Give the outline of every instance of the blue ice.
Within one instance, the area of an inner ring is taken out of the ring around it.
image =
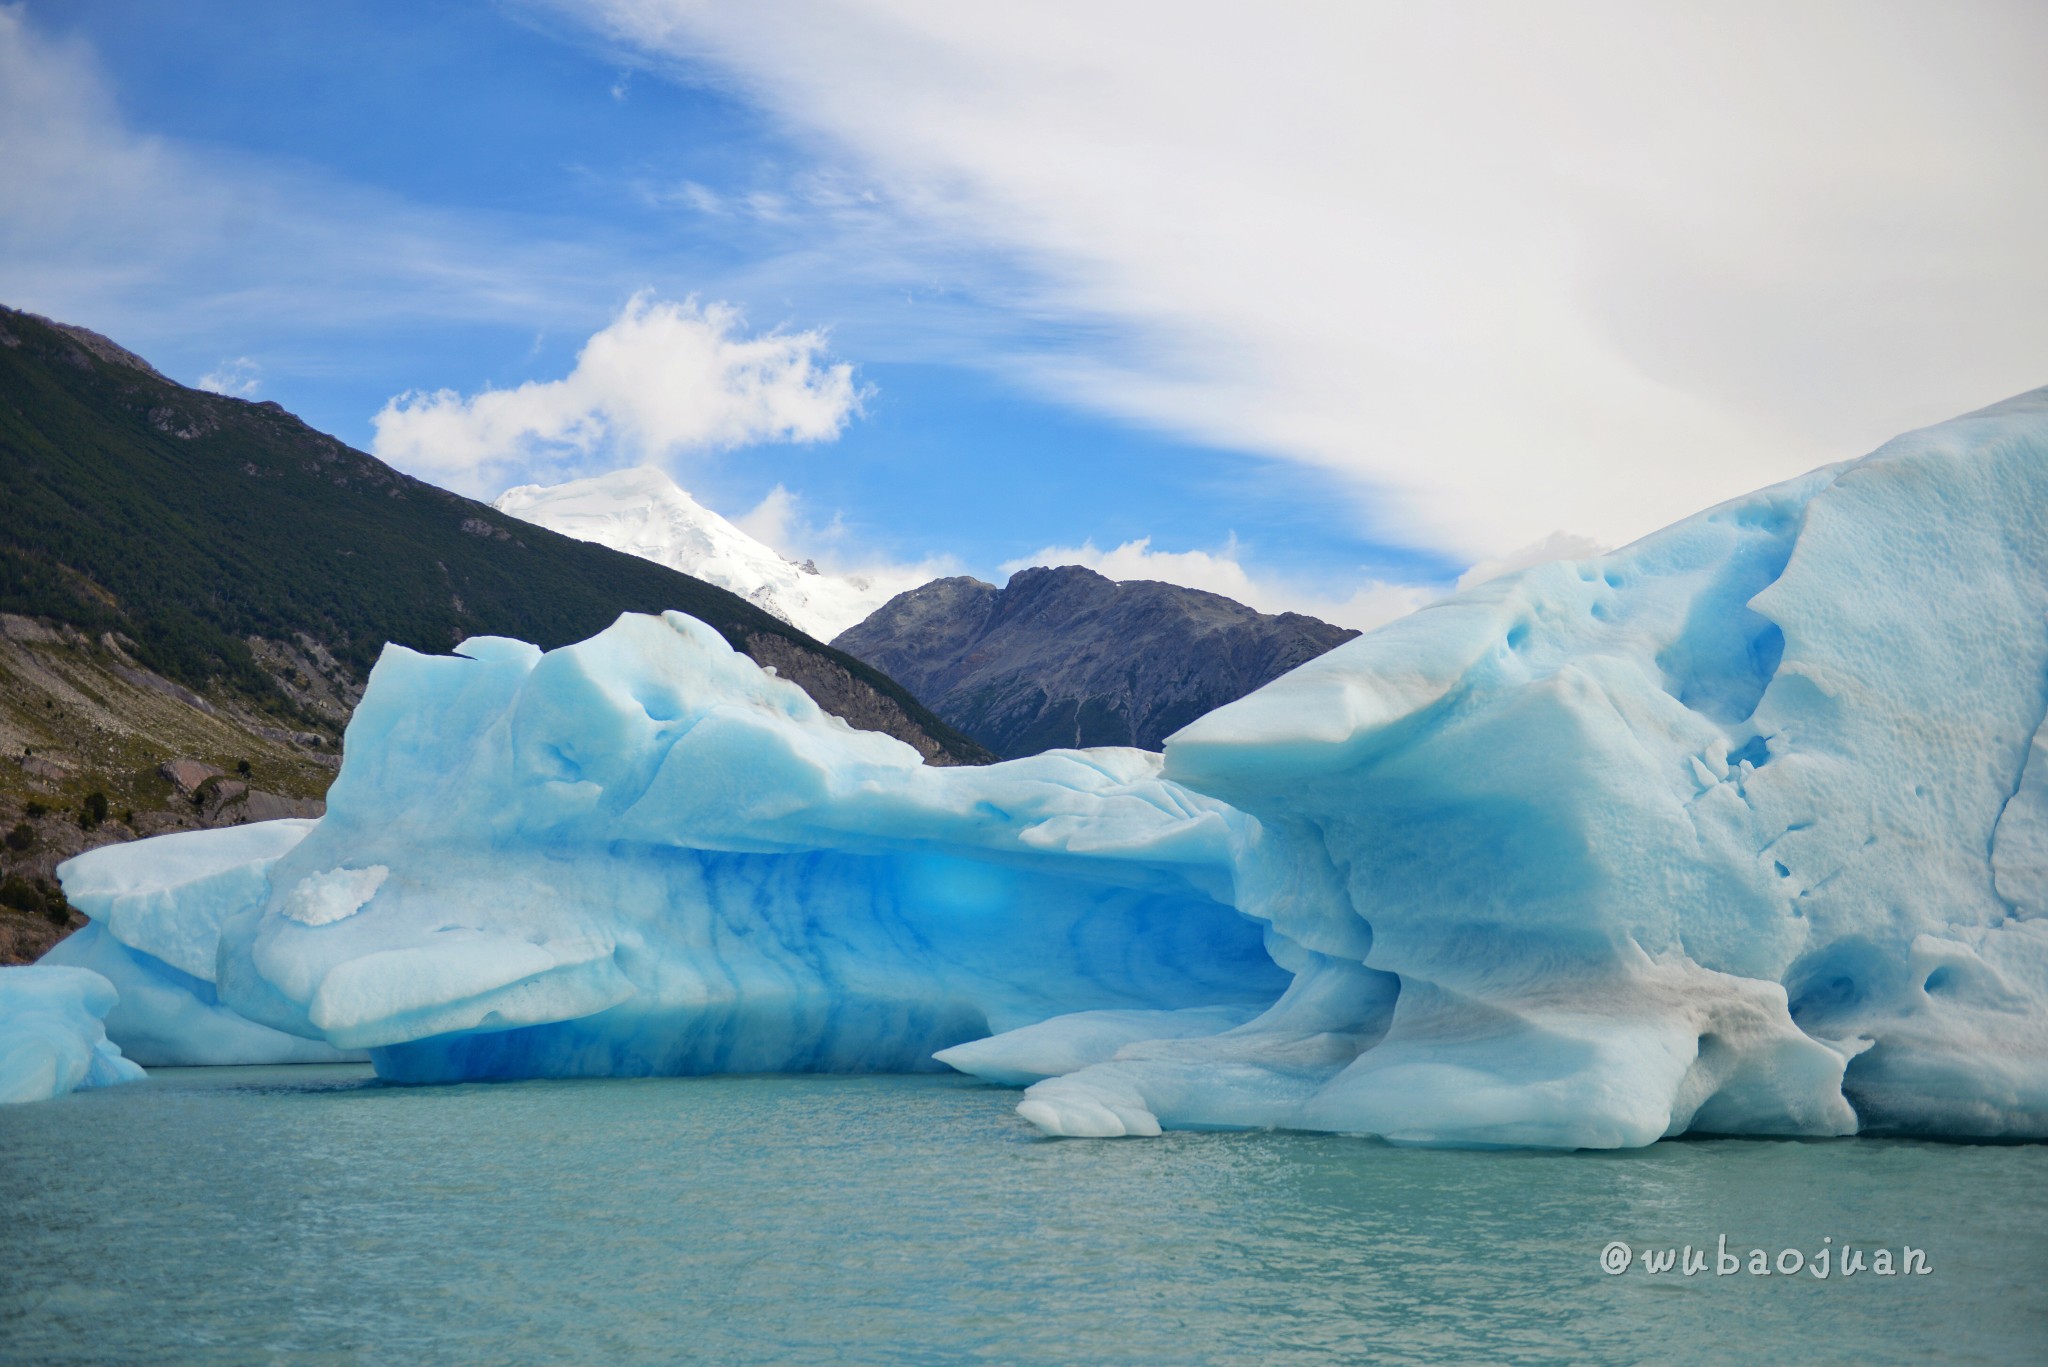
[[[891,738],[850,729],[689,617],[627,616],[592,640],[553,651],[482,638],[443,658],[387,648],[354,720],[324,820],[189,849],[189,864],[99,850],[64,867],[66,890],[96,918],[73,961],[148,970],[152,1057],[289,1047],[368,1052],[382,1075],[405,1080],[951,1066],[1025,1091],[1019,1113],[1048,1134],[1099,1136],[1270,1126],[1378,1135],[1402,1143],[1616,1148],[1685,1133],[2048,1136],[2048,745],[2048,389],[1895,440],[1874,454],[1726,503],[1601,558],[1541,566],[1459,593],[1334,651],[1178,732],[1164,752],[1064,751],[980,769],[933,769]]]
[[[73,1091],[142,1079],[144,1071],[108,1040],[102,1021],[115,1002],[115,990],[105,979],[84,969],[38,965],[0,968],[0,1105],[45,1100]]]

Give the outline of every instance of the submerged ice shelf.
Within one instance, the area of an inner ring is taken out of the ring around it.
[[[2048,391],[2038,391],[1704,513],[1604,558],[1539,567],[1457,595],[1336,650],[1176,734],[1162,758],[1135,751],[1058,752],[981,769],[930,769],[893,739],[851,730],[686,616],[626,617],[594,639],[553,652],[488,638],[441,658],[388,649],[355,716],[326,818],[93,852],[64,867],[65,887],[95,923],[53,955],[106,972],[124,992],[108,1032],[147,1062],[366,1050],[384,1076],[405,1079],[924,1067],[942,1062],[1026,1091],[1019,1111],[1055,1135],[1146,1134],[1173,1127],[1307,1127],[1427,1143],[1618,1147],[1678,1133],[2048,1135],[2048,759],[2036,760],[2048,701]]]

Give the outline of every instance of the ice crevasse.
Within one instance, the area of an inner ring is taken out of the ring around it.
[[[161,838],[184,862],[99,850],[64,868],[66,890],[96,921],[57,952],[148,970],[163,994],[107,1028],[179,1057],[259,1049],[365,1050],[392,1079],[902,1068],[946,1064],[1026,1091],[1019,1112],[1049,1134],[1105,1136],[1183,1127],[1300,1127],[1422,1143],[1613,1147],[1678,1133],[2048,1135],[2048,741],[2048,389],[1892,441],[1877,452],[1709,510],[1608,556],[1535,568],[1464,592],[1353,641],[1180,731],[1164,752],[1061,752],[979,769],[931,769],[890,738],[850,730],[688,617],[626,617],[592,640],[551,652],[486,638],[443,658],[387,649],[348,733],[345,765],[318,824]]]

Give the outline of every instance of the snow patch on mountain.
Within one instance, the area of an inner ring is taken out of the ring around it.
[[[553,486],[525,485],[506,490],[492,505],[498,510],[561,534],[635,555],[725,588],[824,642],[863,620],[897,594],[920,585],[928,577],[914,570],[853,575],[823,572],[811,561],[794,562],[700,503],[660,470],[641,466]]]

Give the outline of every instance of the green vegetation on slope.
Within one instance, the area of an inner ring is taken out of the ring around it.
[[[978,763],[988,757],[874,668],[817,642],[731,593],[644,560],[557,535],[399,473],[300,422],[280,408],[187,389],[133,363],[101,340],[0,308],[0,611],[76,626],[94,637],[115,632],[130,655],[149,669],[200,692],[237,694],[247,705],[298,724],[320,724],[257,657],[263,642],[313,641],[360,678],[387,641],[440,653],[471,634],[506,635],[551,647],[589,637],[625,611],[681,610],[714,626],[741,650],[755,637],[781,638],[875,690],[956,758]]]

